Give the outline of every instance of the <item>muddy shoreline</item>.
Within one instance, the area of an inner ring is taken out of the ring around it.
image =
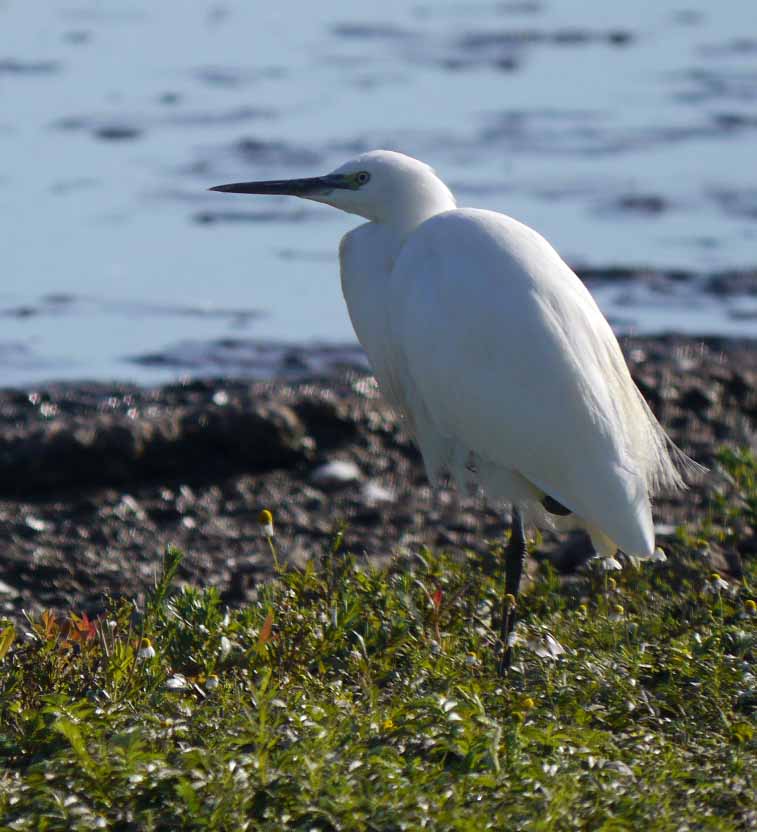
[[[383,403],[370,375],[347,367],[334,376],[295,383],[213,379],[149,388],[118,384],[53,384],[43,388],[0,390],[0,614],[18,617],[23,609],[37,611],[43,608],[101,610],[104,595],[139,597],[150,587],[164,547],[173,543],[187,552],[180,578],[191,583],[217,586],[229,604],[241,603],[272,567],[257,522],[258,511],[266,506],[274,512],[281,556],[297,564],[323,550],[340,521],[348,522],[345,538],[349,549],[380,564],[395,553],[416,551],[423,545],[483,550],[502,535],[502,511],[444,488],[433,495],[423,473],[420,458],[395,415]],[[757,420],[757,342],[673,337],[624,339],[622,343],[636,380],[654,410],[680,447],[707,466],[722,443],[752,444]],[[724,487],[714,472],[677,498],[658,501],[655,514],[661,543],[677,524],[701,516],[714,489]],[[547,535],[541,553],[548,555],[564,543]],[[744,530],[744,551],[755,550],[754,530]]]

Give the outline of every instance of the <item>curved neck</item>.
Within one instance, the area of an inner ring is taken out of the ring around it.
[[[393,228],[398,235],[403,240],[422,223],[434,215],[456,208],[456,202],[452,194],[443,182],[435,178],[422,183],[420,187],[414,182],[412,190],[405,199],[398,199],[390,206],[385,216],[377,218],[378,221]]]

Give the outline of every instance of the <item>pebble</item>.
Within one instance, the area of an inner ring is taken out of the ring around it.
[[[363,477],[361,470],[354,462],[347,460],[333,460],[319,466],[311,473],[311,481],[316,484],[322,487],[338,487],[361,481]]]
[[[395,495],[393,491],[385,487],[375,480],[369,480],[363,485],[362,492],[363,501],[370,503],[374,503],[391,502],[395,500]]]
[[[17,596],[21,593],[14,587],[0,580],[0,595],[13,596]]]

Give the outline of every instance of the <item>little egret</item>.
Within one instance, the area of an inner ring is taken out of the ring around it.
[[[694,464],[675,447],[653,415],[633,381],[614,334],[586,287],[543,237],[511,217],[492,211],[457,207],[452,193],[428,165],[397,152],[378,150],[362,154],[327,175],[312,178],[227,184],[210,190],[243,194],[286,194],[324,203],[369,220],[344,236],[339,249],[343,293],[357,337],[365,349],[385,398],[402,413],[419,447],[432,484],[449,474],[466,493],[481,487],[489,498],[512,503],[512,531],[506,553],[505,598],[501,620],[502,668],[509,666],[515,607],[526,550],[524,525],[586,529],[599,556],[613,557],[619,549],[631,557],[646,558],[656,552],[650,498],[663,489],[682,488],[681,470]]]

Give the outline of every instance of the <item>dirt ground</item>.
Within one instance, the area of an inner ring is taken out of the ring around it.
[[[278,548],[284,558],[300,563],[324,550],[341,520],[348,523],[344,538],[349,549],[379,563],[398,553],[415,551],[423,545],[485,550],[505,529],[503,507],[487,506],[482,498],[461,498],[452,488],[430,491],[419,456],[396,416],[383,404],[372,377],[347,368],[335,377],[292,384],[220,379],[146,389],[122,385],[82,384],[51,385],[45,389],[0,391],[0,613],[13,617],[47,608],[99,611],[106,595],[140,597],[151,585],[165,545],[174,544],[186,552],[180,579],[219,588],[230,605],[239,603],[271,569],[271,557],[256,520],[261,508],[270,508],[275,516]],[[757,347],[753,342],[674,338],[626,339],[623,344],[638,386],[677,443],[697,461],[709,466],[716,448],[725,443],[752,444],[757,416]],[[663,543],[677,524],[702,517],[713,489],[728,487],[714,470],[682,495],[657,502],[655,514],[659,541]],[[547,534],[540,551],[568,569],[586,549],[584,539],[575,537],[569,550],[564,541]],[[755,548],[754,529],[744,531],[745,549]]]

